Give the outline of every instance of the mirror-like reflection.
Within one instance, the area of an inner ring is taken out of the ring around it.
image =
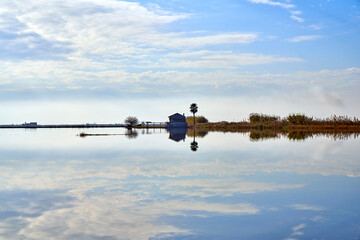
[[[171,128],[167,130],[169,133],[169,139],[170,139],[176,142],[183,141],[185,141],[186,137],[186,132],[187,134],[188,130],[187,128]]]
[[[134,139],[138,137],[138,131],[133,129],[134,128],[128,128],[126,133],[125,136],[129,139]]]
[[[258,130],[246,130],[242,131],[235,132],[240,133],[247,135],[248,134],[250,141],[261,141],[265,140],[278,139],[282,137],[286,137],[290,140],[299,141],[305,140],[308,138],[312,138],[318,136],[323,136],[329,138],[333,140],[344,140],[352,138],[358,138],[360,135],[360,133],[351,131],[348,132],[346,131],[341,132],[329,131],[280,131]],[[193,131],[188,131],[187,135],[190,137],[191,136],[201,137],[205,137],[209,132],[204,130],[196,130],[194,134]],[[228,132],[222,132],[225,133],[230,133]]]
[[[338,137],[333,142],[333,136],[318,135],[296,142],[282,134],[275,138],[266,138],[262,141],[250,141],[250,133],[224,133],[220,132],[198,133],[191,128],[179,142],[169,139],[170,133],[158,130],[150,130],[151,134],[135,129],[138,138],[127,139],[127,129],[88,129],[88,134],[117,134],[119,137],[77,137],[79,129],[38,129],[37,131],[3,130],[0,136],[0,239],[7,239],[242,239],[356,239],[359,235],[358,227],[360,220],[360,158],[358,136]],[[188,148],[197,142],[201,147],[195,154]]]

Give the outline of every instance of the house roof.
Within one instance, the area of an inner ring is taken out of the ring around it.
[[[169,116],[169,118],[172,117],[178,116],[182,116],[183,118],[183,115],[179,113],[175,113],[175,114]]]

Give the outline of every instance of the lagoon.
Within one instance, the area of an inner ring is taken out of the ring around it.
[[[273,138],[253,138],[250,133],[230,133],[212,132],[195,135],[198,151],[192,151],[193,133],[189,132],[184,140],[174,141],[164,129],[140,129],[130,135],[123,129],[86,129],[87,134],[118,134],[107,136],[91,136],[83,138],[77,136],[83,129],[1,129],[0,134],[0,239],[192,239],[358,239],[360,235],[360,159],[359,139],[355,134],[341,138],[322,135],[317,135],[297,141],[280,134]]]

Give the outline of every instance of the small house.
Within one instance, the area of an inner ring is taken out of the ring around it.
[[[169,121],[166,126],[168,129],[171,128],[188,128],[188,123],[187,125],[185,114],[182,115],[178,113],[176,113],[174,114],[169,116]]]
[[[36,127],[37,126],[37,122],[30,122],[28,123],[26,122],[22,124],[23,126]]]

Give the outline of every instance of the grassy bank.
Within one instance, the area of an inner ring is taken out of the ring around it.
[[[210,131],[236,132],[251,131],[251,130],[287,132],[295,131],[324,132],[360,132],[360,121],[356,118],[351,119],[345,116],[333,116],[323,119],[318,119],[300,114],[292,114],[285,118],[274,116],[259,114],[250,114],[249,121],[235,122],[225,122],[227,121],[217,122],[199,123],[195,125],[196,129]],[[191,123],[190,128],[194,127]]]
[[[360,131],[360,124],[327,124],[325,125],[319,124],[297,125],[285,123],[268,123],[256,124],[245,122],[209,122],[211,123],[199,124],[195,125],[196,129],[210,131],[238,132],[254,130],[271,130],[284,132],[295,131],[312,131],[310,132],[319,131],[356,131],[356,132]],[[190,128],[194,127],[192,124]]]

